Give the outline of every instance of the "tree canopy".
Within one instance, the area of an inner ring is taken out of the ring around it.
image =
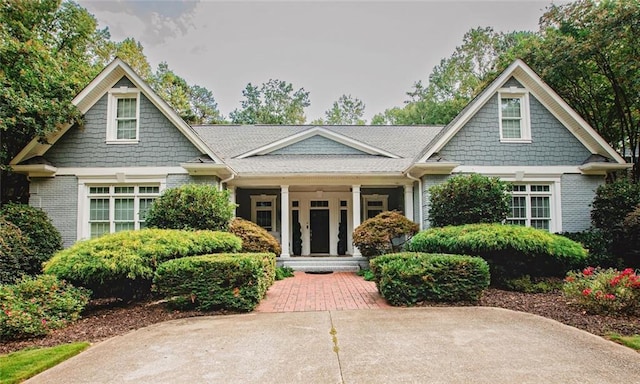
[[[259,86],[255,86],[249,82],[242,92],[244,98],[241,102],[241,108],[233,110],[230,114],[231,121],[235,124],[303,124],[306,120],[304,113],[304,109],[310,105],[309,93],[302,88],[295,91],[293,85],[284,81],[276,79],[271,79]]]
[[[331,125],[363,125],[367,122],[362,118],[364,114],[365,108],[364,102],[357,98],[354,98],[350,95],[343,94],[338,100],[334,102],[331,108],[325,112],[325,119],[320,121],[322,124]]]

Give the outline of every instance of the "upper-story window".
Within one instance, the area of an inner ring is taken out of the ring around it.
[[[107,143],[137,143],[139,138],[139,93],[138,89],[122,88],[110,90],[109,94],[107,124]]]
[[[510,91],[499,93],[499,111],[500,133],[500,138],[502,142],[531,142],[530,120],[529,113],[529,102],[528,93],[524,92],[515,92]]]

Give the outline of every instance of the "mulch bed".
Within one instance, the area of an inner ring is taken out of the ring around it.
[[[226,312],[170,311],[162,303],[146,301],[127,304],[119,302],[101,300],[103,301],[92,301],[83,314],[81,319],[68,327],[54,331],[45,337],[25,340],[0,342],[0,355],[28,347],[44,347],[79,341],[88,341],[93,343],[159,322],[195,316],[229,314]],[[565,324],[602,336],[612,333],[627,335],[640,334],[640,316],[610,316],[589,314],[568,305],[561,293],[531,294],[490,289],[485,292],[479,304],[483,306],[496,307],[531,313],[553,319]]]

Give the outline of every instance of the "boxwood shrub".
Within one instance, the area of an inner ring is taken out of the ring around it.
[[[237,252],[241,246],[241,240],[232,234],[224,232],[204,231],[191,231],[160,229],[145,229],[137,231],[124,231],[85,241],[78,242],[71,247],[57,253],[44,266],[45,273],[55,275],[76,285],[91,289],[96,297],[119,297],[127,299],[149,293],[154,272],[158,265],[166,260],[190,256],[226,252]]]
[[[271,253],[244,253],[240,254],[226,254],[195,256],[172,260],[160,264],[156,272],[154,280],[154,291],[165,297],[171,306],[182,309],[193,308],[204,311],[220,309],[245,312],[253,310],[265,295],[268,288],[273,284],[275,273],[275,255]]]
[[[371,266],[374,271],[381,295],[392,305],[414,305],[419,302],[477,302],[481,294],[490,284],[489,264],[481,258],[460,255],[417,253],[401,253],[387,255],[371,260]]]
[[[54,276],[41,275],[36,277],[25,276],[15,284],[7,285],[0,285],[0,340],[15,339],[45,335],[54,329],[60,328],[78,319],[79,315],[88,302],[90,294],[86,289],[74,287],[66,282],[59,280]]]
[[[489,264],[493,282],[502,285],[507,280],[527,275],[534,277],[546,277],[555,276],[562,277],[570,270],[583,264],[587,257],[587,252],[580,244],[565,237],[542,230],[520,226],[495,224],[469,224],[469,225],[427,229],[417,234],[407,247],[409,251],[420,252],[463,254],[483,257]]]
[[[281,247],[276,238],[260,226],[250,221],[240,218],[234,218],[229,225],[229,231],[240,238],[242,241],[242,252],[270,252],[280,256],[281,253]]]
[[[21,276],[25,274],[28,269],[29,261],[33,259],[33,255],[31,251],[28,247],[28,239],[23,235],[21,230],[17,226],[0,216],[0,284],[10,284],[16,282]]]
[[[372,218],[366,220],[353,231],[353,243],[360,251],[363,256],[372,257],[388,253],[397,252],[401,250],[405,243],[419,230],[419,226],[397,211],[385,211]]]

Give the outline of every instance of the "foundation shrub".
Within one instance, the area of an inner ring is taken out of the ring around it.
[[[588,267],[580,271],[572,271],[568,273],[563,286],[563,293],[570,303],[590,313],[601,314],[640,314],[640,277],[633,269],[628,268],[621,271],[611,268],[606,269],[600,268]]]
[[[375,259],[371,261],[380,277],[378,281],[380,293],[390,304],[398,306],[403,305],[411,306],[423,302],[477,302],[485,289],[490,285],[489,265],[482,258],[458,255],[416,253],[413,254],[388,255],[377,264]]]
[[[460,254],[479,256],[486,260],[490,264],[492,280],[495,285],[504,286],[506,281],[528,275],[533,278],[542,277],[563,277],[568,271],[584,264],[587,257],[587,252],[580,244],[565,237],[540,230],[521,226],[494,224],[469,224],[469,225],[432,228],[421,232],[414,236],[407,248],[409,251]]]
[[[167,189],[159,198],[155,199],[145,217],[146,226],[167,229],[189,229],[222,231],[226,230],[235,210],[235,205],[229,202],[229,191],[219,191],[215,186],[203,184],[188,184],[179,187]]]
[[[15,225],[0,216],[0,284],[10,284],[16,282],[28,269],[29,261],[32,257],[32,253],[28,247],[28,239],[23,235],[21,230]]]
[[[437,227],[478,223],[499,223],[505,220],[509,211],[509,204],[508,185],[498,179],[477,174],[470,175],[460,175],[449,178],[446,182],[429,188],[430,200],[429,218],[432,226]]]
[[[25,276],[15,284],[0,286],[0,336],[3,340],[24,338],[45,335],[54,329],[61,328],[78,319],[81,312],[88,302],[90,294],[89,290],[74,287],[70,284],[53,276],[45,275],[35,277]]]
[[[273,284],[275,273],[275,255],[271,253],[240,253],[196,256],[172,260],[160,264],[155,274],[154,281],[154,291],[166,298],[170,306],[181,309],[193,308],[204,311],[217,310],[227,310],[245,312],[253,310],[265,295],[268,288]]]
[[[263,228],[253,222],[240,218],[234,218],[229,225],[229,232],[230,232],[242,239],[242,252],[270,252],[280,256],[281,253],[281,247],[275,237],[269,233]]]
[[[42,271],[42,263],[48,260],[56,252],[62,249],[62,239],[60,234],[51,221],[45,212],[40,209],[24,204],[7,203],[0,210],[0,215],[18,227],[27,241],[27,246],[30,251],[31,255],[26,261],[25,270],[24,272],[30,275],[40,274]]]
[[[55,275],[76,285],[91,289],[96,297],[118,297],[126,299],[149,294],[154,272],[159,264],[168,260],[184,257],[214,253],[237,252],[241,246],[241,240],[233,234],[213,231],[191,231],[160,229],[144,229],[137,231],[125,231],[107,235],[94,239],[78,242],[71,247],[56,253],[44,266],[45,273]]]
[[[588,253],[587,259],[585,261],[584,265],[578,266],[576,267],[583,268],[592,265],[603,267],[614,267],[621,263],[621,259],[615,257],[611,249],[612,247],[612,239],[603,232],[596,229],[590,229],[582,232],[565,232],[560,234],[574,241],[581,243]]]
[[[275,271],[275,280],[284,280],[285,278],[294,277],[294,271],[291,267],[285,266],[281,266],[283,267],[277,267]]]
[[[397,252],[401,250],[405,242],[418,232],[419,226],[397,211],[388,211],[380,213],[376,216],[365,221],[354,230],[353,237],[353,243],[360,251],[363,256],[372,257],[388,253]]]

